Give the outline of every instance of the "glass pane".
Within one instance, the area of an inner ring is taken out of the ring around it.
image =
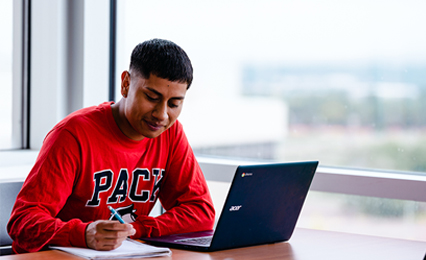
[[[413,240],[426,241],[426,203],[422,202],[388,199],[350,195],[343,195],[321,192],[311,192],[308,195],[307,199],[297,224],[298,227],[362,234]]]
[[[12,17],[13,11],[12,9],[13,1],[0,1],[0,34],[2,35],[2,39],[0,42],[0,95],[1,99],[0,106],[0,149],[10,149],[12,145],[12,46],[13,36],[12,32],[13,28]]]
[[[119,2],[119,70],[127,69],[131,49],[138,43],[151,38],[164,38],[172,40],[185,49],[193,62],[195,77],[193,85],[188,92],[183,112],[180,118],[195,152],[200,155],[220,156],[279,161],[308,160],[319,160],[322,165],[384,169],[425,172],[426,168],[426,139],[424,132],[426,123],[426,58],[426,36],[424,32],[426,2],[417,0],[399,1],[295,1],[289,0],[241,1],[233,0],[211,1],[147,1],[128,0]]]
[[[127,0],[119,1],[118,22],[119,39],[118,48],[118,70],[127,70],[131,51],[137,43],[153,38],[164,38],[174,41],[186,50],[194,65],[194,82],[187,94],[184,109],[179,119],[183,124],[194,151],[199,155],[278,161],[317,160],[323,165],[425,172],[426,168],[426,138],[424,134],[426,127],[426,37],[424,32],[426,2],[418,0],[398,1],[365,0],[325,1],[266,0],[260,1],[217,0],[213,1],[148,1]],[[425,203],[316,192],[310,192],[298,223],[299,227],[332,230],[426,241],[426,207]],[[209,181],[209,185],[218,216],[230,184]]]

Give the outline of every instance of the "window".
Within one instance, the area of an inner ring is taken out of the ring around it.
[[[298,222],[299,227],[324,230],[328,230],[353,233],[412,240],[426,241],[426,219],[424,216],[426,212],[426,203],[422,202],[392,199],[387,199],[372,197],[352,195],[347,195],[310,191]]]
[[[194,65],[194,81],[188,93],[180,120],[197,155],[271,161],[320,160],[320,165],[411,172],[422,175],[426,170],[426,140],[423,133],[426,125],[426,80],[424,76],[426,69],[426,38],[422,27],[426,19],[421,10],[425,10],[426,3],[418,0],[400,1],[319,1],[236,1],[164,1],[160,2],[127,0],[118,2],[118,36],[117,70],[128,69],[130,51],[138,43],[151,38],[166,38],[175,42],[186,50]],[[387,223],[383,229],[404,223],[414,226],[418,233],[424,233],[425,219],[425,205],[411,201],[401,201],[314,192],[309,196],[300,224],[305,227],[322,228],[345,231],[392,236],[380,232],[378,223]],[[338,216],[333,227],[312,220],[325,219],[329,216]],[[379,203],[403,210],[403,214],[393,214]],[[318,203],[326,205],[321,213],[315,209]],[[393,236],[402,237],[401,232],[395,230]],[[340,213],[349,212],[346,207],[352,209],[351,216]],[[357,215],[357,227],[351,226],[354,220]],[[404,238],[425,239],[418,236]],[[364,218],[371,220],[363,223]]]
[[[121,62],[117,67],[122,70],[127,68],[130,50],[138,43],[156,37],[173,40],[187,51],[195,69],[195,76],[181,118],[196,153],[207,155],[284,161],[314,159],[324,165],[424,172],[426,168],[426,140],[423,134],[426,122],[426,79],[423,74],[426,69],[426,37],[421,32],[421,24],[426,24],[426,18],[420,11],[426,7],[424,2],[415,0],[386,2],[380,1],[217,1],[211,2],[175,1],[157,2],[127,0],[119,2],[119,45]]]
[[[3,99],[0,103],[0,125],[0,150],[8,149],[12,148],[12,59],[13,25],[13,1],[1,1],[0,6],[0,34],[2,35],[2,39],[0,42],[0,95]]]

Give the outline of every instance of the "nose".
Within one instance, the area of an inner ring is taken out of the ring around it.
[[[168,118],[168,113],[167,113],[168,108],[167,103],[163,102],[161,102],[156,105],[152,113],[152,116],[156,118],[159,122],[164,121]]]

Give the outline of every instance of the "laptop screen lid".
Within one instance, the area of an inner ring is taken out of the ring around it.
[[[317,167],[318,161],[311,162],[303,162],[268,164],[239,166],[236,171],[213,236],[212,243],[208,247],[185,245],[180,242],[176,245],[174,241],[182,241],[186,236],[193,237],[197,235],[206,236],[213,232],[204,232],[180,234],[164,237],[142,239],[158,245],[203,251],[213,251],[241,247],[287,241],[291,237]]]

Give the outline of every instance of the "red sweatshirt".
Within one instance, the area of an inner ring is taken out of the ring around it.
[[[38,251],[49,245],[87,247],[85,237],[85,229],[90,222],[101,219],[112,219],[107,205],[117,208],[127,222],[132,223],[137,232],[133,238],[165,235],[175,233],[198,231],[211,229],[214,221],[214,207],[204,177],[184,133],[182,126],[178,121],[171,127],[155,139],[145,138],[139,142],[128,138],[121,132],[114,120],[109,102],[98,106],[86,108],[73,113],[56,125],[47,135],[34,166],[28,176],[18,196],[7,227],[9,234],[13,240],[13,250],[18,253]],[[166,211],[163,215],[154,218],[148,216],[158,197]]]

